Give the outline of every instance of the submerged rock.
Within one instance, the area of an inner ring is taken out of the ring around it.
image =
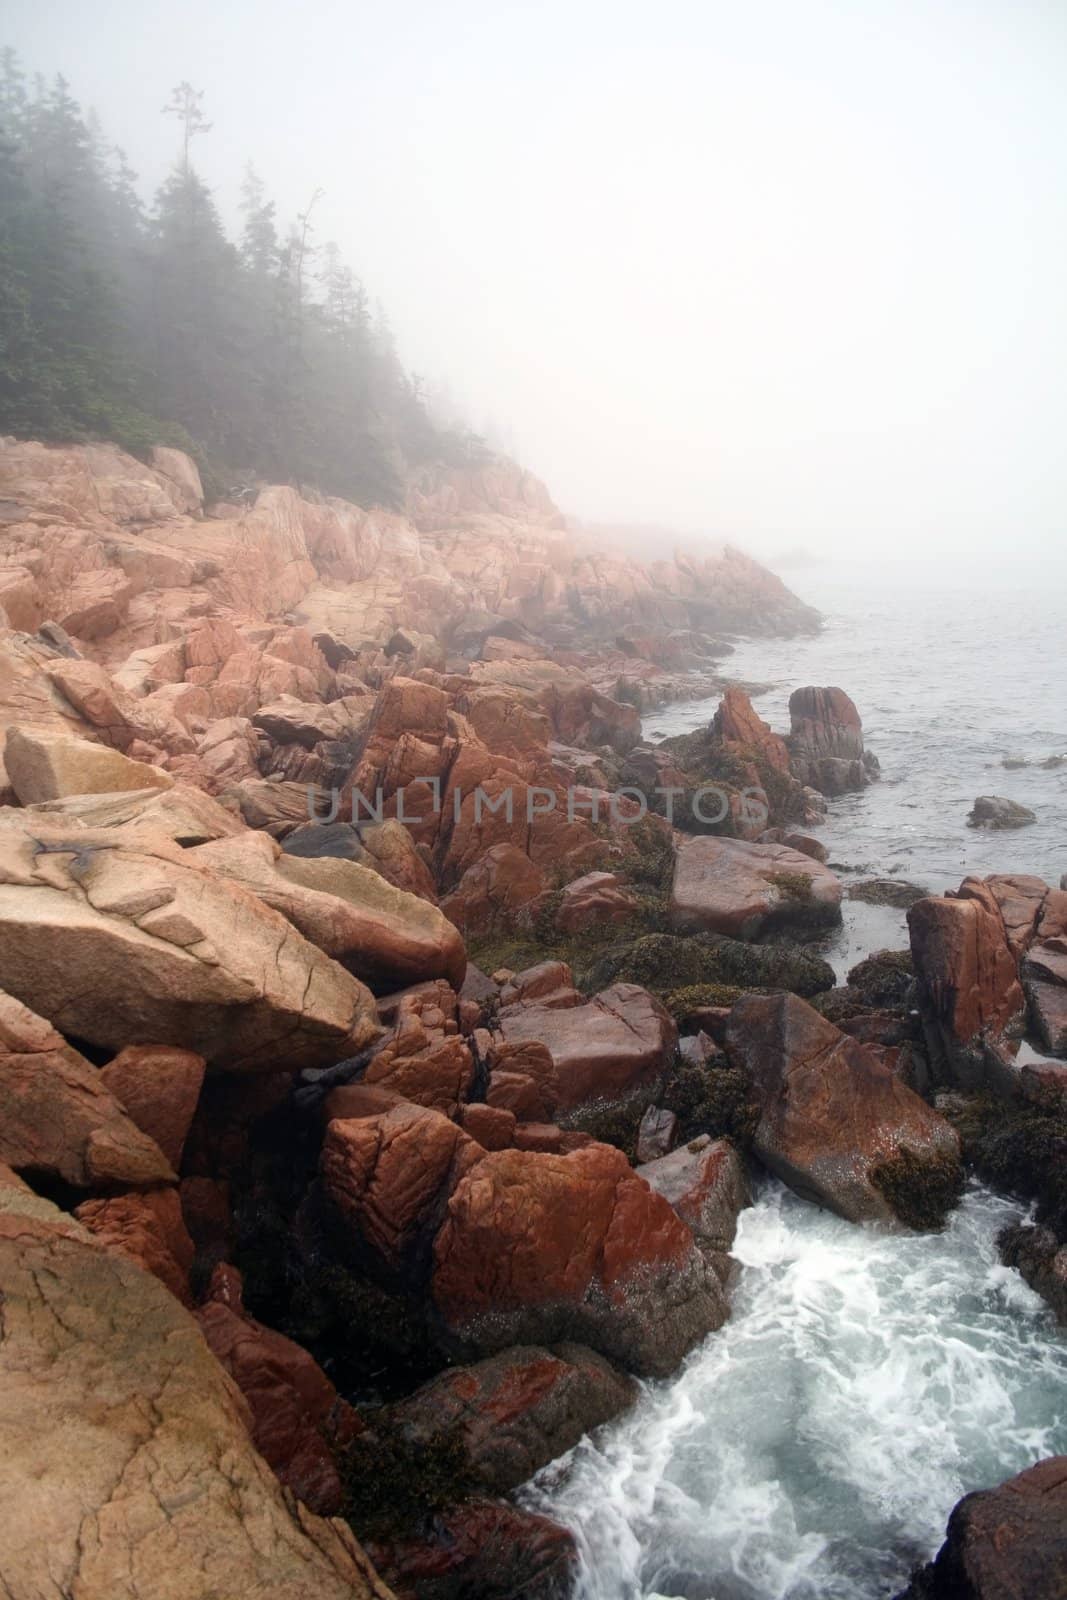
[[[1036,815],[1032,810],[1007,798],[994,796],[984,796],[976,799],[967,820],[971,827],[987,827],[995,829],[1013,829],[1029,825],[1037,820]]]

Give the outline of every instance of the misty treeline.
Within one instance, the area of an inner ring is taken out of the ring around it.
[[[83,112],[62,77],[28,82],[12,50],[0,58],[0,432],[55,441],[106,438],[142,455],[153,443],[172,443],[195,453],[215,493],[253,476],[310,486],[366,504],[397,504],[410,468],[434,458],[457,463],[478,455],[482,443],[469,432],[433,420],[415,379],[403,371],[384,314],[370,312],[366,291],[333,243],[320,243],[316,231],[317,190],[295,221],[283,226],[254,166],[244,172],[239,238],[228,238],[213,197],[193,164],[196,146],[212,129],[199,92],[183,82],[161,110],[174,124],[177,162],[147,208],[124,152],[110,143],[95,116]]]

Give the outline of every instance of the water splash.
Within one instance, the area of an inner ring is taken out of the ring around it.
[[[998,1482],[1046,1454],[1067,1450],[1067,1345],[1045,1305],[996,1257],[995,1234],[1023,1213],[1016,1205],[974,1185],[943,1235],[907,1235],[844,1223],[769,1183],[741,1220],[735,1253],[744,1265],[731,1322],[693,1355],[674,1381],[646,1386],[636,1410],[539,1476],[526,1490],[526,1502],[572,1527],[583,1559],[576,1600],[884,1600],[940,1545],[948,1512],[963,1492]]]

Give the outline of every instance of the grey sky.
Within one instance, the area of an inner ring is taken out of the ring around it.
[[[232,214],[244,160],[252,156],[285,215],[323,186],[318,239],[335,238],[390,313],[407,364],[450,385],[476,425],[492,418],[567,509],[591,518],[664,523],[731,536],[750,548],[919,554],[1063,547],[1067,509],[1067,9],[1057,0],[728,0],[418,1],[370,5],[361,0],[182,0],[8,0],[4,33],[33,68],[64,71],[153,187],[174,155],[176,127],[159,110],[180,78],[204,88],[214,131],[194,145],[196,162]]]

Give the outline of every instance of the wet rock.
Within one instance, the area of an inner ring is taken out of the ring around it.
[[[946,1539],[934,1562],[923,1568],[897,1600],[1025,1600],[1061,1600],[1067,1571],[1067,1456],[1045,1458],[996,1488],[971,1493],[960,1500],[949,1517]]]
[[[395,1279],[419,1284],[429,1271],[434,1238],[444,1218],[450,1195],[464,1176],[486,1156],[484,1150],[442,1114],[426,1108],[402,1104],[385,1113],[352,1121],[333,1121],[327,1129],[319,1164],[324,1189],[342,1222],[354,1254]]]
[[[742,1158],[729,1140],[702,1135],[684,1146],[638,1167],[635,1171],[654,1189],[665,1198],[690,1229],[709,1262],[724,1282],[729,1272],[728,1256],[733,1244],[739,1212],[751,1202]]]
[[[819,840],[809,835],[780,828],[770,828],[760,834],[757,842],[763,844],[780,844],[809,857],[823,864],[829,861],[829,853],[825,845]]]
[[[803,1001],[793,995],[745,996],[732,1010],[726,1037],[727,1055],[750,1074],[762,1107],[752,1149],[764,1164],[799,1193],[853,1221],[893,1219],[940,1225],[962,1188],[958,1136],[949,1124],[900,1081],[870,1050],[841,1032]]]
[[[995,829],[1011,829],[1025,826],[1037,820],[1034,812],[1018,803],[1004,797],[984,796],[977,798],[968,817],[968,824],[973,827],[987,827]]]
[[[582,1005],[557,1008],[550,997],[507,1009],[500,1015],[500,1031],[507,1046],[541,1043],[549,1051],[558,1083],[557,1109],[566,1110],[595,1099],[612,1100],[658,1078],[677,1047],[677,1028],[663,1006],[649,992],[633,984],[616,984]]]
[[[435,1242],[432,1296],[443,1321],[464,1352],[487,1355],[515,1342],[553,1343],[564,1338],[584,1343],[638,1375],[668,1374],[694,1343],[725,1320],[726,1309],[717,1281],[706,1266],[690,1232],[667,1203],[634,1174],[621,1151],[596,1144],[562,1157],[506,1150],[485,1156],[457,1185],[448,1202],[446,1219]]]
[[[248,1438],[245,1409],[191,1316],[155,1278],[99,1246],[83,1228],[33,1196],[7,1190],[0,1223],[0,1277],[4,1285],[4,1403],[0,1411],[0,1498],[5,1508],[5,1530],[0,1552],[0,1586],[13,1596],[37,1596],[55,1589],[55,1573],[83,1600],[152,1595],[160,1600],[200,1600],[208,1592],[268,1600],[389,1600],[365,1555],[343,1524],[321,1520],[287,1496]]]
[[[968,1088],[997,1080],[994,1052],[998,1041],[1019,1024],[1025,1005],[1014,956],[995,899],[985,898],[924,898],[907,912],[911,947],[928,1034],[948,1079]]]
[[[581,1437],[625,1410],[636,1398],[636,1385],[594,1352],[579,1345],[563,1344],[551,1348],[518,1346],[472,1365],[449,1369],[388,1411],[390,1425],[401,1429],[410,1443],[428,1445],[441,1432],[457,1436],[463,1450],[465,1476],[482,1492],[504,1493],[527,1481],[547,1463],[571,1449]]]
[[[837,876],[822,864],[785,846],[755,844],[733,839],[704,836],[683,839],[678,848],[670,909],[672,927],[678,932],[713,932],[749,941],[781,929],[812,930],[839,922],[842,888]]]
[[[502,1502],[473,1499],[435,1512],[422,1533],[368,1540],[368,1552],[400,1600],[514,1600],[569,1600],[577,1567],[577,1554],[571,1533],[551,1520]]]
[[[1025,1280],[1052,1308],[1061,1322],[1067,1325],[1067,1242],[1061,1241],[1052,1227],[1022,1224],[1007,1228],[997,1239],[1001,1257],[1006,1265],[1016,1268]]]

